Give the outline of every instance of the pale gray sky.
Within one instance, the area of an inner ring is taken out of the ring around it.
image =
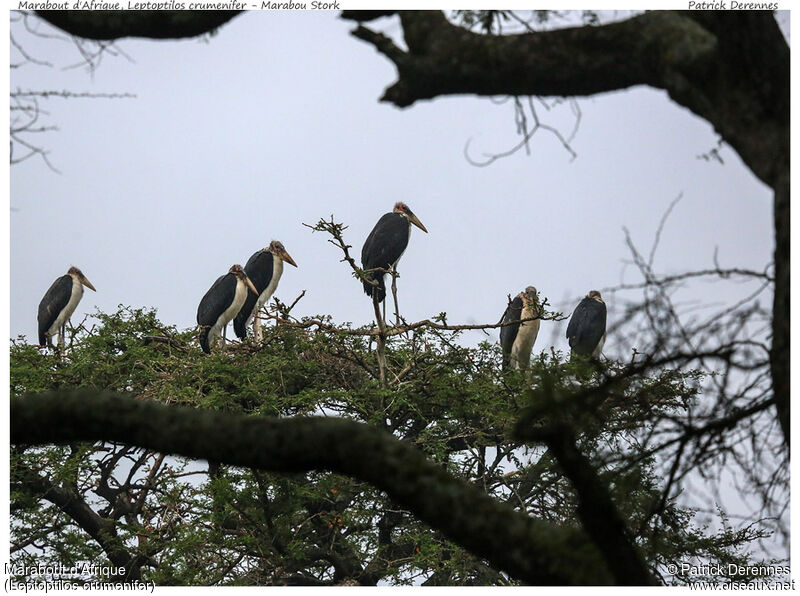
[[[721,150],[725,165],[697,158],[717,146],[712,126],[675,104],[663,92],[640,88],[578,100],[582,116],[572,146],[578,156],[574,161],[554,136],[543,132],[532,139],[530,157],[521,152],[482,169],[468,164],[463,152],[468,139],[472,156],[506,150],[518,142],[511,103],[467,96],[435,99],[401,110],[376,100],[395,78],[394,67],[372,48],[347,34],[353,25],[328,12],[258,12],[238,16],[207,41],[123,40],[117,44],[131,59],[106,57],[92,75],[84,68],[62,69],[81,60],[70,43],[19,36],[29,54],[56,64],[55,69],[31,64],[11,71],[11,88],[137,94],[135,99],[47,99],[40,104],[59,131],[37,135],[60,175],[34,158],[11,169],[11,337],[21,334],[36,342],[36,310],[45,290],[72,265],[79,266],[99,291],[86,293],[72,321],[97,308],[110,313],[120,304],[157,308],[161,321],[183,328],[194,326],[197,304],[214,279],[274,239],[281,240],[300,267],[286,269],[276,295],[287,302],[306,289],[296,315],[331,314],[335,321],[362,324],[371,320],[371,304],[334,247],[302,225],[332,215],[350,226],[345,235],[356,256],[373,224],[399,200],[407,201],[429,230],[427,235],[415,229],[399,267],[400,309],[409,321],[447,311],[449,322],[497,322],[507,298],[529,284],[568,311],[588,290],[639,279],[631,268],[623,275],[625,225],[642,249],[649,247],[661,215],[678,193],[684,193],[663,234],[655,266],[665,273],[710,266],[715,246],[722,265],[762,269],[772,252],[771,194],[725,145]],[[568,104],[547,111],[539,106],[541,118],[568,134],[576,122]],[[550,347],[554,330],[561,348],[566,322],[543,324],[534,352]],[[605,352],[629,352],[610,336]],[[391,34],[399,29],[393,20],[380,23]]]

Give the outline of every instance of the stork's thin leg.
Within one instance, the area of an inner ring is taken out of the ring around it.
[[[396,278],[397,280],[396,270],[393,269],[392,274],[392,291],[394,302],[396,321],[396,325],[399,326],[400,324],[400,319],[398,302],[397,295]]]
[[[226,333],[227,325],[226,325],[222,327],[221,342],[222,347],[224,347],[226,343]]]
[[[376,339],[377,357],[379,368],[379,379],[382,387],[386,387],[386,356],[385,352],[386,336],[385,320],[381,315],[381,311],[377,301],[377,294],[373,294],[373,305],[379,332]],[[381,397],[382,403],[383,404],[383,397]],[[384,310],[385,308],[385,299],[384,301]]]
[[[64,359],[64,341],[65,325],[63,325],[58,329],[57,336],[57,342],[54,348],[56,354],[60,361]]]
[[[262,339],[261,318],[260,309],[257,309],[253,319],[254,333],[254,340],[256,344],[260,344]]]

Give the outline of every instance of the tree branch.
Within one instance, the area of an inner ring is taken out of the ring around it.
[[[606,485],[600,478],[588,458],[582,454],[576,445],[576,440],[569,428],[562,422],[539,429],[526,431],[528,435],[534,435],[548,446],[551,452],[571,482],[578,496],[578,515],[584,527],[606,559],[608,565],[619,583],[626,581],[638,585],[655,585],[655,581],[648,569],[631,536],[619,511],[613,501]]]
[[[54,26],[66,32],[79,37],[96,40],[111,40],[127,37],[140,37],[158,39],[171,39],[195,37],[212,31],[228,22],[242,11],[207,11],[195,10],[130,11],[36,11],[37,16]]]
[[[140,572],[142,560],[128,551],[117,534],[114,523],[99,516],[73,491],[56,485],[20,463],[16,463],[17,476],[12,476],[12,482],[16,480],[19,488],[34,496],[48,500],[59,508],[100,545],[113,565],[125,569],[124,577],[113,577],[117,581],[132,581],[141,579]]]
[[[388,46],[384,37],[360,25],[352,34],[373,45],[397,66],[399,80],[386,90],[382,100],[406,107],[421,99],[430,99],[439,95],[468,93],[482,95],[552,95],[561,96],[588,95],[643,84],[664,87],[664,73],[703,69],[716,48],[715,37],[694,21],[666,11],[649,12],[624,21],[597,27],[578,27],[505,36],[497,36],[474,33],[450,23],[441,11],[404,11],[399,13],[409,51],[399,53]]]
[[[237,466],[284,472],[330,470],[363,480],[386,492],[397,504],[493,565],[530,584],[605,584],[613,581],[598,552],[581,531],[536,520],[495,501],[475,487],[454,478],[412,446],[370,426],[343,419],[310,417],[278,420],[255,416],[228,415],[213,411],[171,406],[108,393],[78,391],[11,398],[11,444],[28,445],[82,441],[109,440],[192,458],[209,459]]]
[[[770,351],[770,368],[778,420],[789,452],[790,444],[790,328],[790,185],[789,181],[790,173],[788,167],[779,179],[775,189],[774,224],[776,232],[776,240],[774,256],[775,266],[775,291],[773,301],[772,326],[772,343]]]

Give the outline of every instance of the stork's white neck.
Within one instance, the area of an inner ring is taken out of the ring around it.
[[[71,295],[67,303],[46,333],[49,336],[56,335],[71,317],[82,297],[84,292],[83,286],[77,275],[70,274],[72,281]]]
[[[540,319],[525,321],[520,324],[518,331],[511,350],[511,362],[513,367],[520,369],[528,368],[533,346],[537,337],[540,325]],[[537,309],[533,303],[525,304],[524,305],[520,315],[520,319],[529,319],[536,316]]]
[[[277,288],[278,284],[283,272],[283,268],[284,264],[282,259],[273,254],[273,268],[272,277],[268,285],[261,293],[258,298],[256,308],[259,309],[267,302]]]
[[[390,265],[394,268],[402,257],[408,246],[408,242],[407,241],[406,246],[396,260]],[[408,237],[410,241],[411,230],[412,226],[410,221],[407,216],[403,213],[401,214],[407,219],[408,227]]]

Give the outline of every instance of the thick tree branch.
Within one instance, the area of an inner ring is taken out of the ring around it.
[[[451,94],[506,95],[586,95],[621,89],[640,84],[663,86],[664,74],[704,70],[715,50],[717,40],[696,22],[673,13],[661,11],[648,13],[620,22],[598,27],[579,27],[506,36],[497,36],[474,33],[448,22],[443,13],[438,11],[405,11],[399,12],[409,52],[388,51],[383,37],[360,25],[352,34],[370,43],[393,61],[398,69],[398,81],[386,91],[382,99],[402,107],[408,106],[418,100]]]
[[[358,22],[368,22],[380,18],[394,15],[398,11],[390,10],[343,10],[340,16],[342,19],[351,20]]]
[[[197,11],[189,10],[157,11],[36,11],[36,15],[56,27],[66,32],[79,37],[96,40],[113,40],[126,37],[140,37],[158,39],[171,39],[195,37],[212,31],[228,22],[242,11]]]
[[[778,420],[784,435],[786,445],[790,446],[790,266],[790,204],[789,171],[788,166],[776,185],[774,207],[774,223],[776,232],[775,265],[775,292],[773,300],[772,343],[770,351],[770,365]]]
[[[25,445],[108,440],[192,458],[211,459],[237,466],[284,472],[330,470],[364,480],[383,490],[397,503],[456,542],[519,579],[532,584],[604,584],[613,581],[600,556],[582,532],[535,520],[491,499],[477,488],[449,476],[440,466],[426,459],[419,450],[373,427],[343,419],[325,418],[270,419],[256,416],[227,415],[218,412],[165,405],[112,394],[82,391],[11,398],[11,443]]]

